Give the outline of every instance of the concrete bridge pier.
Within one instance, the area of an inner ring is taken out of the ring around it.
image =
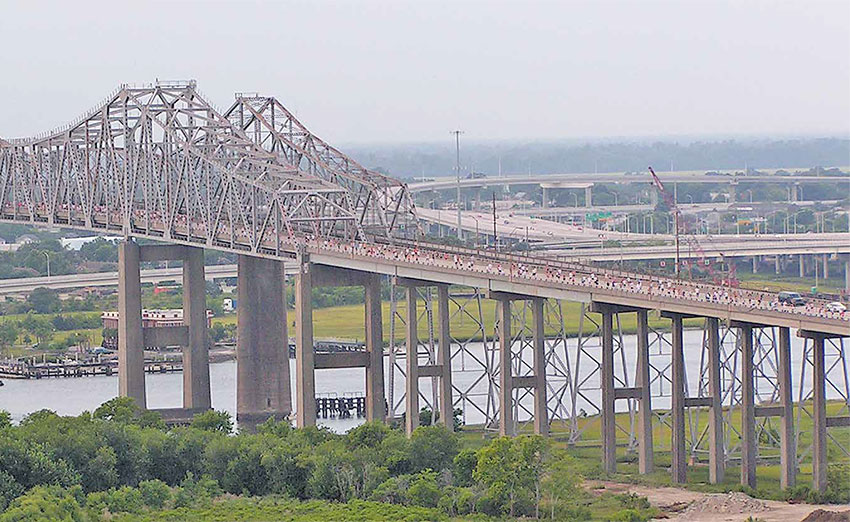
[[[778,369],[779,401],[781,405],[780,434],[780,485],[784,489],[796,486],[796,445],[793,418],[793,396],[791,372],[791,352],[790,329],[786,327],[778,327]]]
[[[602,351],[600,369],[600,384],[602,395],[602,403],[600,407],[602,422],[603,470],[608,473],[616,472],[616,423],[615,400],[620,399],[633,399],[639,402],[638,429],[638,456],[639,472],[643,474],[652,473],[654,466],[650,377],[649,341],[648,310],[596,302],[591,305],[591,311],[601,314],[602,318],[601,325]],[[625,388],[615,388],[614,369],[614,318],[615,314],[637,312],[637,381],[635,387]]]
[[[844,262],[845,287],[846,292],[850,293],[850,257],[847,257]]]
[[[118,270],[119,274],[118,289],[118,364],[119,396],[132,398],[140,408],[146,408],[146,398],[144,364],[144,348],[141,313],[140,252],[139,246],[130,238],[118,244]]]
[[[803,254],[799,254],[799,277],[804,279],[805,275],[805,255]]]
[[[316,426],[315,379],[315,352],[313,334],[312,304],[313,275],[311,270],[312,266],[305,257],[298,258],[299,270],[295,277],[295,319],[296,397],[295,401],[296,415],[296,427]]]
[[[774,266],[775,274],[777,275],[781,274],[782,269],[781,264],[781,255],[777,254],[774,259]]]
[[[823,270],[822,274],[824,279],[825,280],[829,278],[829,264],[828,262],[829,258],[829,254],[823,254],[822,257],[823,266]]]
[[[673,483],[682,484],[687,483],[687,468],[685,430],[686,421],[685,408],[687,407],[684,351],[683,338],[683,319],[688,316],[683,314],[662,312],[662,316],[671,319],[671,342],[672,352],[671,379],[672,383],[671,396],[671,471]]]
[[[419,378],[426,377],[438,378],[438,406],[435,410],[439,413],[437,421],[452,431],[454,420],[451,367],[450,311],[449,306],[448,285],[418,280],[399,278],[395,283],[406,288],[406,356],[405,396],[406,402],[405,425],[406,434],[410,436],[419,425],[420,401]],[[419,364],[418,313],[418,287],[436,286],[438,297],[438,341],[434,363]]]
[[[211,407],[208,344],[203,253],[201,248],[176,245],[139,245],[128,239],[119,244],[119,283],[118,324],[119,396],[132,397],[140,407],[146,408],[146,398],[144,372],[144,347],[183,346],[183,395],[182,408],[170,408],[162,411],[165,418],[185,418]],[[167,327],[143,327],[141,313],[140,262],[181,260],[183,264],[183,325]]]
[[[386,417],[384,394],[383,340],[382,329],[382,308],[380,292],[380,275],[343,268],[312,264],[306,255],[300,255],[299,260],[299,271],[295,277],[296,349],[296,427],[315,426],[316,419],[315,370],[335,368],[364,368],[366,384],[366,420],[384,421]],[[312,288],[334,286],[363,286],[365,296],[365,352],[315,353],[313,334],[312,307]]]
[[[523,295],[501,292],[490,292],[489,297],[497,301],[497,311],[499,339],[499,429],[502,436],[516,436],[513,397],[513,389],[524,388],[531,389],[534,395],[533,418],[534,434],[548,435],[549,430],[546,392],[545,363],[544,299]],[[532,308],[532,341],[533,347],[531,375],[515,376],[514,371],[512,346],[513,342],[511,303],[517,300],[530,300]]]
[[[592,186],[589,186],[585,187],[585,206],[587,207],[591,207],[593,206],[592,201]]]
[[[756,469],[757,443],[755,427],[755,406],[753,334],[753,329],[761,326],[743,322],[733,321],[730,326],[738,329],[738,342],[741,353],[741,396],[740,400],[742,421],[741,432],[741,484],[752,488],[756,488]]]
[[[827,401],[826,393],[827,371],[827,364],[825,356],[825,340],[842,337],[840,336],[805,330],[798,330],[798,336],[806,339],[812,343],[812,370],[813,374],[812,407],[812,464],[813,482],[812,489],[821,493],[826,491],[827,485],[827,469],[828,465],[827,452],[827,428],[832,427],[850,427],[850,416],[828,418],[826,409]]]
[[[542,208],[546,209],[547,207],[548,209],[549,197],[549,190],[546,186],[542,186]]]
[[[639,474],[650,474],[654,469],[653,435],[652,424],[651,389],[649,346],[648,310],[637,310],[637,348],[638,352],[637,363],[637,381],[636,385],[639,389],[638,444],[638,458]]]
[[[707,318],[706,323],[709,358],[709,395],[710,399],[709,418],[709,481],[713,484],[723,483],[725,475],[725,466],[726,460],[724,442],[722,401],[723,385],[721,377],[721,360],[720,351],[719,320],[715,318]]]
[[[283,262],[239,254],[237,268],[238,272],[237,343],[237,421],[248,429],[273,417],[280,420],[289,416],[292,408],[290,382],[289,352],[284,284]]]

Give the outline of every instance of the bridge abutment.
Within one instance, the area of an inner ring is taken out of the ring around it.
[[[292,407],[290,386],[289,353],[284,283],[283,262],[239,254],[238,261],[237,351],[237,421],[249,428],[272,417],[281,420],[290,415]]]

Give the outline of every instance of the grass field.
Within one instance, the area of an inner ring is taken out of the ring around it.
[[[363,340],[365,335],[365,313],[363,305],[351,305],[318,309],[313,310],[314,328],[314,337],[318,339],[327,338],[354,340]],[[480,339],[481,335],[480,328],[467,312],[459,312],[459,305],[450,302],[451,323],[450,327],[452,336],[458,339]],[[566,335],[575,336],[579,332],[580,303],[563,302],[562,306]],[[485,320],[485,330],[488,336],[493,335],[496,306],[493,300],[481,299],[481,313]],[[383,305],[383,337],[386,344],[390,340],[390,303],[386,302]],[[636,319],[634,315],[626,314],[619,320],[623,334],[636,332]],[[650,313],[650,325],[658,329],[669,328],[670,321],[659,317],[654,313]],[[236,320],[235,313],[212,319],[214,323],[234,324]],[[420,319],[418,330],[421,339],[425,339],[428,333],[428,324]],[[703,323],[699,320],[687,320],[686,326],[697,327]],[[397,337],[401,338],[404,327],[402,323],[397,323]],[[593,331],[593,324],[585,323],[584,328],[585,335]],[[557,334],[554,326],[547,326],[547,335]],[[293,313],[288,318],[290,332],[294,327]],[[425,303],[419,302],[420,318],[425,312]],[[472,315],[478,315],[478,309],[467,308]],[[530,310],[525,322],[531,326]],[[553,314],[550,319],[555,323],[557,315]],[[597,314],[590,314],[595,320],[599,320]],[[515,330],[519,326],[514,324]]]
[[[655,470],[651,475],[638,474],[637,453],[628,449],[629,414],[617,414],[617,472],[606,477],[614,481],[661,486],[673,486],[669,469],[671,462],[671,429],[655,417],[653,423],[653,439]],[[601,468],[600,416],[577,419],[579,430],[583,431],[581,441],[569,443],[569,427],[562,423],[553,423],[551,436],[556,446],[564,448],[578,461],[578,471],[586,478],[604,478]],[[688,488],[708,492],[725,492],[740,489],[740,466],[734,462],[728,463],[724,481],[716,485],[709,484],[707,427],[709,411],[693,407],[695,433],[702,437],[698,458],[688,465]],[[755,494],[763,498],[783,499],[780,486],[779,443],[764,435],[760,442],[757,472],[758,486]],[[813,427],[811,418],[803,414],[800,422],[799,453],[806,456],[799,466],[797,484],[812,484],[810,451]],[[850,459],[839,446],[850,449],[850,428],[830,428],[829,433],[835,440],[828,438],[827,451],[829,464],[850,464]],[[465,427],[462,433],[464,444],[474,449],[483,446],[489,438],[496,436],[491,432],[485,432],[478,427]],[[827,416],[848,415],[847,406],[839,402],[830,402],[827,407]],[[738,428],[741,424],[740,410],[732,411],[730,423]],[[740,443],[739,437],[733,433],[728,439],[728,446],[733,449]],[[771,419],[765,431],[779,430],[779,419]],[[686,441],[691,439],[691,424],[686,425]],[[524,425],[520,432],[531,433],[531,426]],[[796,406],[794,418],[796,423],[799,406]],[[810,410],[811,404],[807,403],[804,407]],[[850,482],[850,474],[845,479]]]

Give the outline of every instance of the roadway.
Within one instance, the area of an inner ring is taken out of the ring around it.
[[[671,234],[658,234],[654,235],[601,230],[510,213],[504,213],[496,220],[496,234],[502,240],[523,241],[527,238],[532,245],[536,243],[549,246],[562,255],[593,261],[673,258],[674,254],[672,247],[663,245],[645,246],[649,242],[659,242],[672,243],[674,239]],[[850,254],[850,234],[846,233],[806,234],[698,235],[701,246],[711,255],[719,256],[721,252],[725,255],[747,256],[776,253],[789,254]],[[493,237],[493,216],[485,212],[466,211],[461,213],[461,226],[465,233]],[[418,209],[420,220],[454,229],[457,225],[457,212],[429,209]],[[600,244],[606,241],[618,241],[622,243],[639,243],[634,248],[602,248]],[[575,247],[591,247],[578,253]],[[682,253],[687,249],[686,241],[682,241]]]
[[[581,188],[587,185],[607,183],[627,184],[632,183],[653,183],[649,173],[630,174],[613,173],[541,174],[537,175],[492,177],[460,180],[460,188],[480,188],[498,186],[554,184],[563,184],[562,188]],[[731,175],[717,175],[709,176],[702,172],[663,172],[658,174],[664,183],[712,183],[716,184],[774,182],[786,184],[829,182],[841,181],[850,182],[850,176],[787,176],[765,175],[733,176],[730,171],[720,171]],[[413,193],[452,189],[457,189],[458,180],[450,178],[441,178],[436,180],[408,184],[408,190]]]

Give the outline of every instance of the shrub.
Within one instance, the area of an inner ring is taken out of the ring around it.
[[[71,521],[76,522],[85,520],[86,515],[80,503],[81,491],[79,487],[64,489],[58,486],[37,486],[13,501],[5,512],[0,515],[0,522],[39,521]]]
[[[613,514],[610,519],[613,522],[645,522],[649,520],[649,516],[642,514],[639,510],[628,508],[619,511]]]
[[[161,509],[171,498],[171,490],[168,485],[161,481],[155,479],[140,482],[138,488],[141,494],[142,500],[146,506],[152,509]]]
[[[430,470],[425,470],[416,475],[411,481],[407,494],[409,502],[414,505],[433,508],[437,506],[440,500],[441,495],[440,488],[437,483],[437,474]]]
[[[193,418],[191,425],[194,428],[202,430],[226,434],[230,434],[233,429],[233,422],[230,414],[224,411],[209,410],[202,413],[196,414]]]
[[[465,487],[473,485],[473,473],[477,465],[478,459],[478,455],[476,451],[468,448],[459,452],[455,457],[453,462],[454,466],[454,481],[457,486]]]
[[[413,432],[410,443],[410,455],[413,472],[428,469],[438,471],[452,467],[454,459],[458,452],[458,440],[456,435],[441,425],[419,427]]]

